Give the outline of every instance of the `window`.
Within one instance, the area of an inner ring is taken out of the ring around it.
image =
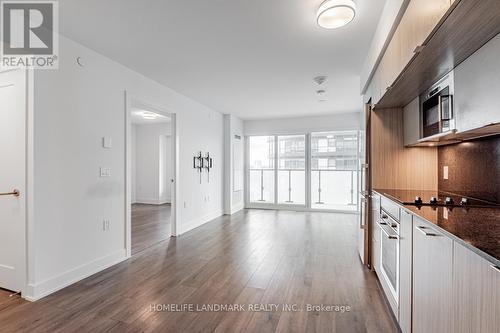
[[[357,182],[359,161],[358,144],[358,131],[349,131],[335,132],[331,131],[297,135],[269,136],[254,136],[248,137],[249,160],[248,165],[248,197],[250,203],[258,203],[286,205],[298,205],[315,209],[351,211],[357,211]]]
[[[357,198],[355,194],[357,186],[358,146],[358,135],[357,131],[352,131],[348,132],[333,132],[311,133],[311,207],[318,209],[345,210],[357,210]]]
[[[274,136],[257,136],[253,137],[249,137],[249,198],[250,202],[263,202],[274,203],[274,182],[275,174],[274,170],[275,158],[275,141]]]
[[[278,139],[279,153],[278,186],[278,203],[283,204],[305,204],[305,173],[306,169],[305,158],[305,135],[295,135],[291,136],[279,136]]]

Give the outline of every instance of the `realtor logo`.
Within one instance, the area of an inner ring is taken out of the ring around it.
[[[58,3],[54,1],[1,1],[1,17],[2,21],[1,28],[1,56],[0,67],[6,68],[19,67],[27,67],[39,69],[53,69],[57,68],[58,35]]]

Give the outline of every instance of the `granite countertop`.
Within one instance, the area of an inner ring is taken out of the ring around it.
[[[500,267],[500,208],[491,207],[493,208],[474,207],[466,208],[462,207],[426,206],[418,206],[407,204],[402,204],[394,199],[393,195],[390,190],[375,189],[374,191],[383,196],[393,201],[407,210],[428,222],[438,227],[438,229],[448,236],[470,249],[487,260]]]

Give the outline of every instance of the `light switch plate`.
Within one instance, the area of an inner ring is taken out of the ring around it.
[[[103,148],[107,148],[108,149],[112,148],[112,138],[110,137],[104,137],[102,138]]]
[[[443,169],[443,179],[447,180],[449,176],[448,171],[448,166],[444,166]]]
[[[101,167],[100,170],[100,177],[110,177],[111,175],[111,169],[109,168]]]

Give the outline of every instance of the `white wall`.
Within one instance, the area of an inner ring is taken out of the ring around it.
[[[177,114],[177,125],[179,140],[179,153],[178,232],[182,233],[222,214],[223,204],[222,194],[223,150],[223,119],[222,115],[103,56],[61,36],[60,41],[60,61],[58,70],[39,70],[34,75],[34,194],[33,219],[28,222],[30,238],[28,259],[30,263],[29,269],[27,298],[36,299],[124,259],[126,255],[125,248],[125,91]],[[215,160],[210,182],[199,183],[196,171],[192,167],[192,157],[198,150],[209,151]],[[102,149],[102,136],[110,136],[114,146],[110,149]],[[111,177],[99,178],[100,166],[111,168]],[[110,231],[102,231],[103,219],[110,219]],[[85,67],[79,67],[76,63],[76,56],[84,59]]]
[[[156,124],[141,124],[133,125],[132,133],[135,133],[134,137],[131,136],[132,151],[131,152],[133,160],[131,173],[132,177],[132,192],[131,197],[134,198],[133,203],[159,204],[167,203],[171,201],[170,190],[170,182],[166,182],[167,178],[172,178],[171,173],[171,160],[166,160],[166,155],[170,155],[171,146],[163,141],[165,136],[171,136],[171,127],[169,123],[158,123]],[[171,142],[169,137],[168,143]]]
[[[314,131],[347,130],[358,130],[360,127],[360,113],[345,113],[327,116],[309,117],[263,120],[250,120],[244,121],[244,135],[250,135],[286,134],[303,133]]]
[[[224,206],[224,214],[232,214],[244,208],[244,189],[235,184],[238,183],[238,176],[244,185],[244,144],[243,121],[237,117],[228,114],[224,115],[225,151],[225,162],[224,185],[225,189]]]

